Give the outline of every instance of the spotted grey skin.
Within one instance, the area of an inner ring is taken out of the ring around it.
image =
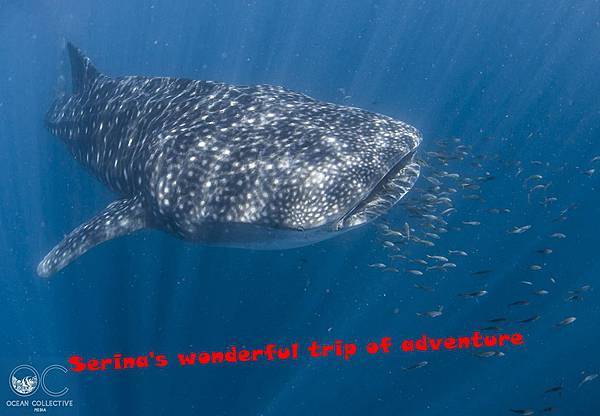
[[[92,247],[102,242],[146,227],[161,229],[184,239],[210,244],[265,249],[297,247],[325,239],[370,221],[388,210],[410,190],[419,176],[419,166],[413,160],[413,155],[421,140],[421,135],[415,128],[389,117],[354,108],[317,101],[305,95],[274,86],[237,86],[213,82],[182,79],[133,76],[113,78],[100,74],[80,50],[68,43],[73,79],[73,95],[56,99],[45,120],[50,131],[64,141],[74,157],[121,198],[65,237],[38,265],[38,275],[48,276],[61,269]]]

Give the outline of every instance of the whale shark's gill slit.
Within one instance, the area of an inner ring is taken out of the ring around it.
[[[370,221],[384,213],[404,197],[413,186],[418,178],[420,170],[420,167],[413,159],[415,151],[407,154],[388,171],[379,181],[369,194],[358,203],[349,213],[345,215],[341,222],[346,226],[356,226]]]
[[[70,233],[57,245],[53,248],[39,264],[37,268],[38,276],[47,277],[60,270],[90,249],[101,243],[135,231],[142,228],[146,225],[145,212],[138,197],[113,202],[97,215],[87,222],[79,226]]]

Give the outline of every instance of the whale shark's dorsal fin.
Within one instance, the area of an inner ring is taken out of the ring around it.
[[[84,55],[82,51],[71,43],[67,41],[67,47],[71,65],[72,82],[73,94],[81,94],[93,83],[95,79],[99,77],[100,73],[91,62],[91,61],[88,57]]]
[[[61,269],[93,247],[101,243],[138,230],[146,225],[146,216],[139,197],[114,201],[97,215],[87,222],[79,226],[70,233],[57,245],[53,248],[39,264],[37,268],[37,274],[42,277],[48,277]]]

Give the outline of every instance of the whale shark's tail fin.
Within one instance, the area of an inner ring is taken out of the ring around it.
[[[90,220],[75,229],[70,233],[57,245],[53,248],[39,264],[37,268],[37,274],[42,277],[48,277],[61,269],[93,247],[105,241],[134,232],[146,226],[146,214],[139,197],[129,198],[116,201],[107,206],[104,210]]]
[[[72,80],[73,94],[81,94],[93,83],[95,79],[99,77],[100,73],[91,62],[89,58],[83,54],[81,50],[74,46],[71,42],[67,42],[67,47],[69,55],[71,66]]]

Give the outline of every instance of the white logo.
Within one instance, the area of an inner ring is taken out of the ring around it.
[[[65,386],[68,369],[61,365],[55,364],[47,366],[41,373],[33,366],[26,364],[22,364],[13,369],[9,376],[9,384],[10,388],[14,394],[21,397],[6,400],[5,405],[8,408],[12,408],[21,409],[21,415],[23,409],[29,408],[35,413],[46,412],[50,409],[63,408],[74,408],[74,401],[65,396],[70,390]]]
[[[9,379],[11,389],[18,395],[24,397],[32,395],[39,387],[38,381],[40,377],[36,369],[29,365],[20,365],[11,372]]]
[[[15,368],[11,373],[9,377],[9,384],[14,393],[20,396],[25,397],[33,395],[41,385],[43,391],[48,395],[54,397],[64,396],[69,391],[69,387],[64,387],[60,390],[54,390],[48,387],[46,380],[46,378],[51,371],[59,371],[66,374],[68,371],[64,366],[55,364],[46,367],[40,376],[37,370],[32,365],[23,364]]]

